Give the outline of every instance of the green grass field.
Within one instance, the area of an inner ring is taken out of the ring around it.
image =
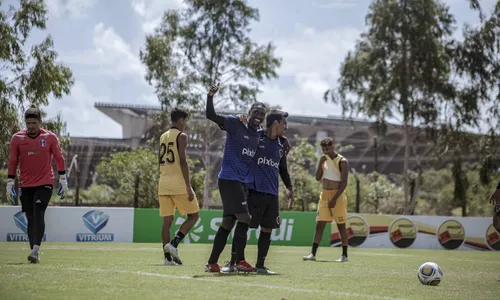
[[[27,264],[28,247],[27,243],[0,243],[0,299],[109,299],[336,299],[500,299],[500,253],[468,251],[377,249],[360,249],[350,248],[350,263],[333,263],[340,253],[340,248],[319,248],[317,262],[303,262],[302,256],[308,254],[309,248],[272,246],[266,265],[280,275],[261,275],[251,274],[225,275],[204,273],[203,268],[212,245],[179,245],[183,266],[163,266],[161,246],[151,244],[43,243],[41,251],[41,262],[37,265]],[[443,282],[437,287],[420,285],[415,271],[424,261],[434,261],[442,267],[444,274]],[[248,245],[247,260],[254,264],[256,255],[256,246]],[[220,260],[229,257],[228,245]]]

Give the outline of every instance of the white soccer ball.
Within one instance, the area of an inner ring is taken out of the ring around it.
[[[419,281],[424,285],[432,285],[434,286],[439,285],[442,279],[443,275],[443,273],[439,265],[433,262],[426,262],[420,266],[417,273]]]

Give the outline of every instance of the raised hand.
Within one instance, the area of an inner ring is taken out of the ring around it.
[[[210,96],[212,96],[216,94],[219,89],[220,83],[215,83],[217,84],[212,85],[208,94]]]

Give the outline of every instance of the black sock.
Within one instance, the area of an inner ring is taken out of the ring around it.
[[[237,258],[237,263],[238,263],[243,260],[245,260],[245,255],[244,253],[246,245],[247,239],[247,234],[249,226],[248,224],[240,222],[238,222],[236,226],[234,237],[234,243],[236,248]]]
[[[317,243],[313,243],[312,249],[311,253],[315,256],[316,256],[317,250],[319,246],[319,244]]]
[[[231,252],[231,257],[230,264],[233,265],[236,263],[237,259],[237,255],[235,243],[234,239],[233,238]]]
[[[39,211],[34,213],[36,214],[35,219],[36,226],[34,232],[35,232],[34,241],[34,245],[36,245],[41,246],[41,245],[45,231],[44,213],[43,211]]]
[[[209,264],[217,263],[219,259],[220,255],[224,249],[227,242],[227,239],[231,231],[226,229],[221,226],[220,226],[215,236],[212,250],[208,263]]]
[[[267,232],[262,232],[261,230],[258,242],[258,254],[256,266],[258,268],[263,268],[264,266],[265,260],[268,253],[271,242],[271,233]]]
[[[182,240],[185,236],[182,232],[178,231],[175,236],[170,243],[172,245],[176,248],[178,247],[178,245]]]
[[[347,252],[348,246],[342,246],[342,255],[347,257]]]
[[[34,217],[32,216],[28,216],[26,217],[27,221],[27,233],[30,246],[31,251],[33,249],[34,241],[34,234],[35,228]]]

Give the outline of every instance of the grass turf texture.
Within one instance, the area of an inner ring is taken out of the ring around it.
[[[280,274],[275,276],[250,274],[229,275],[209,274],[202,271],[211,250],[211,245],[180,244],[179,249],[184,266],[164,266],[161,246],[152,244],[54,243],[43,243],[41,250],[41,262],[37,265],[29,265],[26,258],[29,253],[29,245],[25,243],[0,243],[0,299],[105,299],[327,299],[497,299],[500,292],[500,253],[490,252],[430,250],[376,249],[362,249],[350,248],[350,262],[344,263],[333,262],[341,253],[340,248],[323,248],[318,249],[317,262],[304,262],[301,257],[308,254],[310,249],[305,247],[295,247],[271,246],[266,266]],[[440,265],[444,273],[443,281],[436,287],[421,285],[416,274],[419,265],[427,261],[433,261]],[[250,245],[247,249],[247,260],[253,264],[256,257],[256,246]],[[220,262],[229,258],[230,245],[227,245]]]

